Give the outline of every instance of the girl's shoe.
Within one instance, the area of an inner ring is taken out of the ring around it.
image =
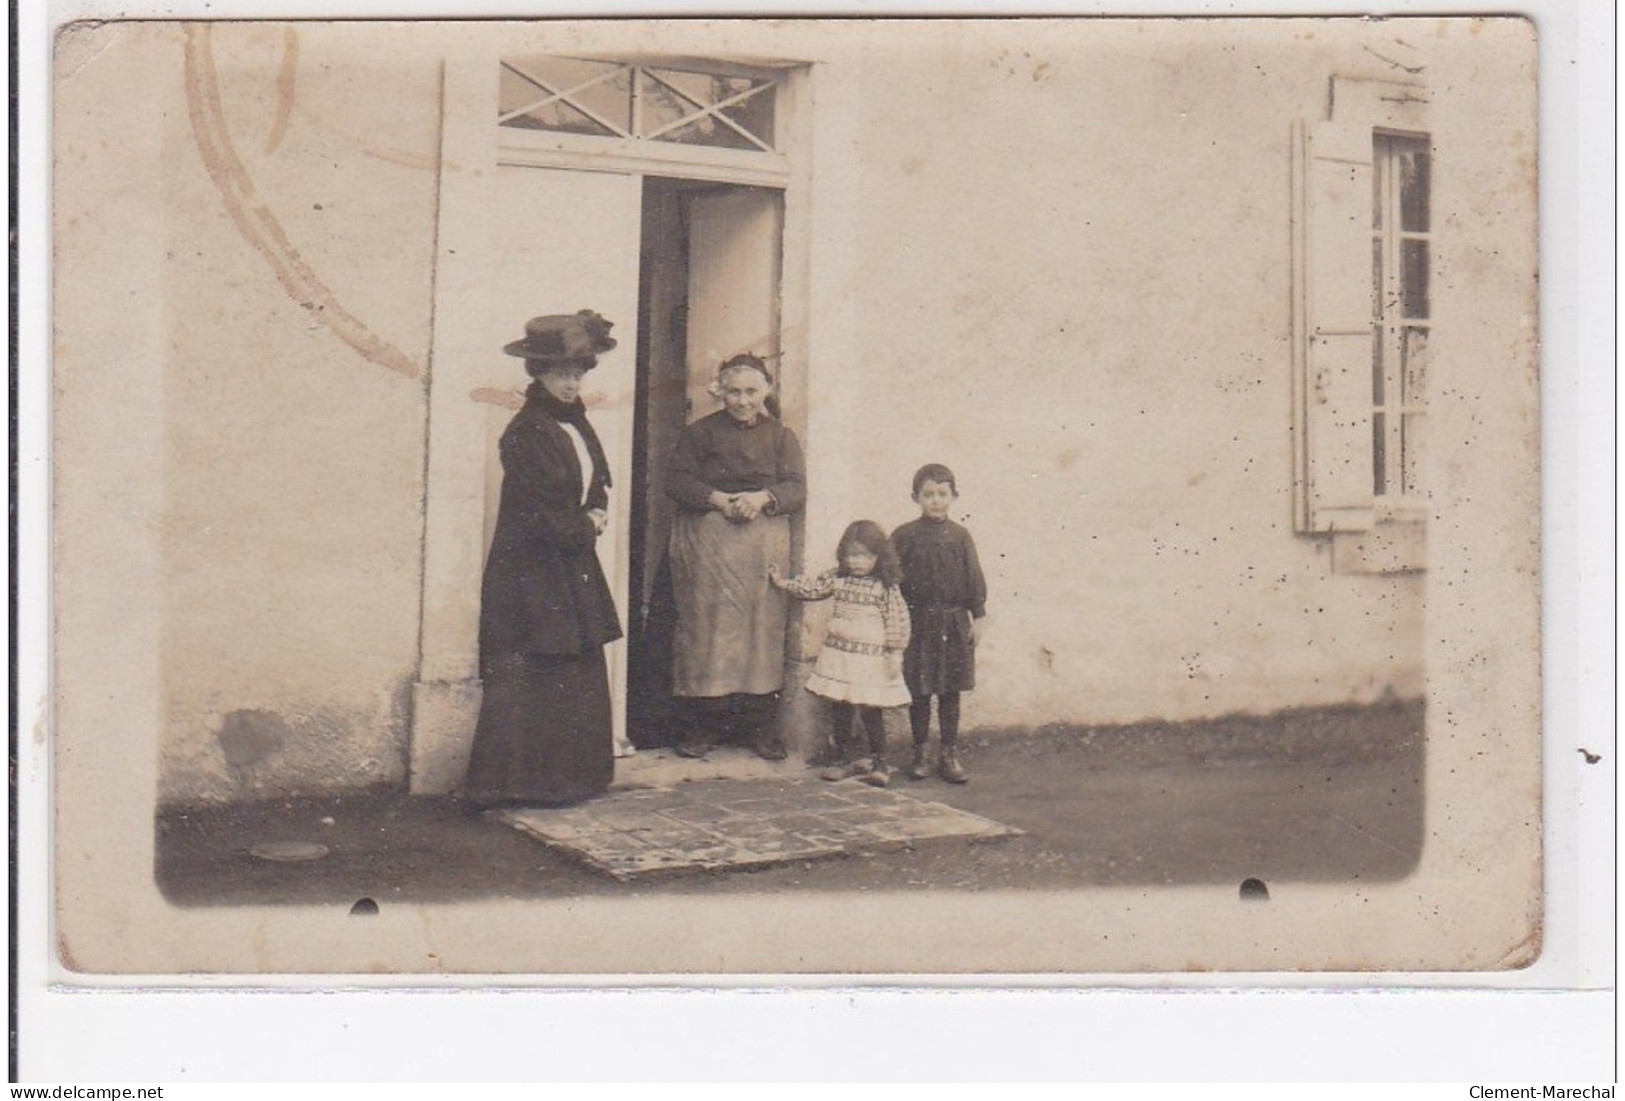
[[[919,745],[914,748],[912,760],[906,771],[906,775],[913,780],[924,780],[930,776],[929,748],[925,745]]]
[[[891,774],[888,766],[881,759],[876,759],[868,770],[859,777],[862,782],[868,785],[876,787],[888,787]]]
[[[833,767],[841,763],[841,754],[835,746],[826,742],[817,749],[807,760],[809,766],[817,768]]]
[[[949,783],[956,784],[963,784],[968,783],[968,775],[958,759],[956,749],[946,746],[942,751],[938,767],[938,772],[942,779]]]
[[[838,781],[858,776],[865,776],[871,772],[871,763],[867,757],[843,764],[839,764],[823,770],[820,774],[820,778],[827,781]]]

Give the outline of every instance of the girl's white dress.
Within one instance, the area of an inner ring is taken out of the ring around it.
[[[907,606],[898,587],[885,585],[873,577],[840,576],[832,569],[812,578],[786,579],[785,590],[802,601],[833,598],[834,604],[826,636],[806,688],[823,698],[864,706],[890,707],[908,704],[912,698],[901,674],[901,657],[909,641],[910,624]]]

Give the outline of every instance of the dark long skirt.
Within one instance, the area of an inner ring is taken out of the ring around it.
[[[612,717],[606,662],[601,646],[579,656],[545,656],[510,652],[491,657],[485,670],[483,698],[465,784],[465,797],[475,805],[492,806],[504,804],[563,805],[582,801],[606,790],[613,778]]]

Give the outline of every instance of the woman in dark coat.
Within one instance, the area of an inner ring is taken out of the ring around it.
[[[506,353],[524,358],[532,381],[524,405],[500,437],[500,455],[504,472],[498,516],[482,585],[480,652],[483,699],[464,788],[465,798],[475,806],[572,804],[604,791],[613,778],[612,711],[603,647],[623,634],[594,545],[607,523],[609,475],[606,457],[579,397],[582,376],[617,342],[607,335],[612,324],[589,310],[577,314],[537,317],[526,324],[526,338],[505,346]]]

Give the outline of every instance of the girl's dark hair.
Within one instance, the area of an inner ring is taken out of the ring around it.
[[[876,565],[871,575],[889,587],[898,586],[902,579],[902,572],[898,556],[889,538],[877,523],[867,520],[859,520],[850,524],[842,535],[837,548],[837,571],[840,576],[849,576],[844,559],[849,548],[854,545],[861,546],[877,557]]]
[[[957,497],[958,493],[956,481],[952,471],[944,465],[937,463],[932,463],[924,465],[914,474],[912,494],[917,497],[926,481],[948,485]]]

